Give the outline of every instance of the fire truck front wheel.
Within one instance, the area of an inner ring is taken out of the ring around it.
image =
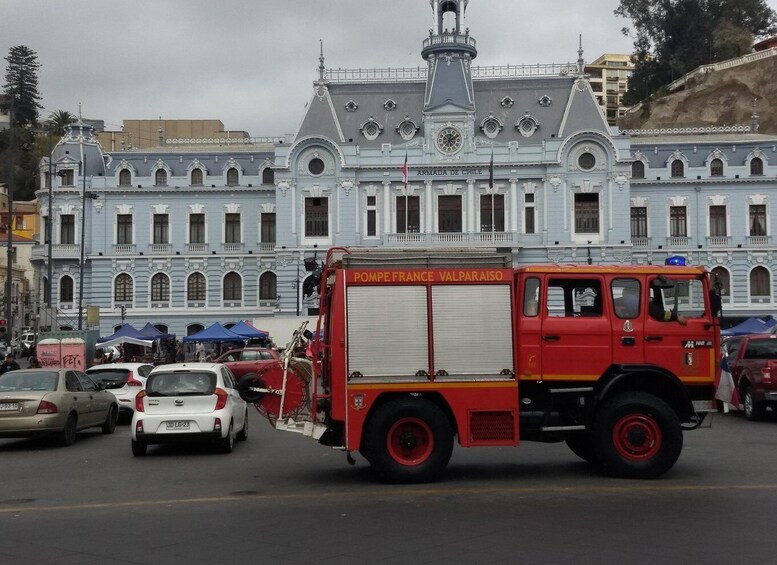
[[[443,472],[451,456],[453,445],[453,433],[451,425],[443,411],[430,401],[419,398],[400,398],[389,401],[378,408],[370,418],[364,432],[362,453],[382,480],[393,483],[418,483],[436,480]]]
[[[682,449],[683,439],[681,424],[676,414],[668,404],[654,395],[638,392],[620,394],[605,402],[596,418],[593,434],[594,449],[606,471],[611,475],[625,478],[646,479],[656,478],[670,469],[678,458]]]

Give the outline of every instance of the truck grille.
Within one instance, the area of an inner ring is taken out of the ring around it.
[[[476,411],[470,413],[470,439],[472,443],[487,442],[512,442],[515,438],[515,421],[513,411]]]

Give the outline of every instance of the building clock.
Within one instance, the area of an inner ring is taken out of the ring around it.
[[[451,155],[457,152],[461,149],[463,142],[462,134],[459,130],[453,127],[445,127],[438,132],[436,139],[436,144],[439,151],[447,155]]]

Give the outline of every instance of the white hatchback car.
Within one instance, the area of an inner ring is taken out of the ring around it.
[[[135,399],[135,410],[132,422],[132,453],[136,456],[145,455],[148,445],[155,444],[215,440],[223,453],[231,453],[235,439],[247,440],[247,423],[248,404],[240,398],[234,375],[225,365],[209,363],[176,363],[155,367],[148,376],[145,388],[138,393]]]
[[[118,402],[121,416],[126,417],[127,421],[131,418],[135,408],[135,397],[145,384],[147,378],[154,366],[147,363],[109,363],[94,366],[86,370],[86,374],[96,381],[101,381],[106,384],[106,389],[113,393]]]

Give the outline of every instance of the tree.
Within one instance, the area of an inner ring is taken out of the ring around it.
[[[6,98],[3,110],[8,111],[13,97],[13,116],[14,124],[21,127],[37,125],[38,111],[42,107],[40,103],[41,97],[38,91],[38,70],[40,66],[36,52],[25,46],[21,45],[10,48],[9,53],[5,58],[8,64],[6,69],[4,91]]]
[[[76,120],[76,117],[68,111],[64,110],[56,110],[50,114],[44,125],[47,130],[51,131],[52,134],[62,137],[65,132],[65,127]]]
[[[749,51],[754,37],[761,37],[774,32],[777,27],[777,16],[764,0],[621,0],[614,14],[631,20],[634,28],[624,27],[623,33],[634,37],[634,57],[635,69],[623,102],[633,104],[647,98],[662,87],[701,65],[724,60]]]

